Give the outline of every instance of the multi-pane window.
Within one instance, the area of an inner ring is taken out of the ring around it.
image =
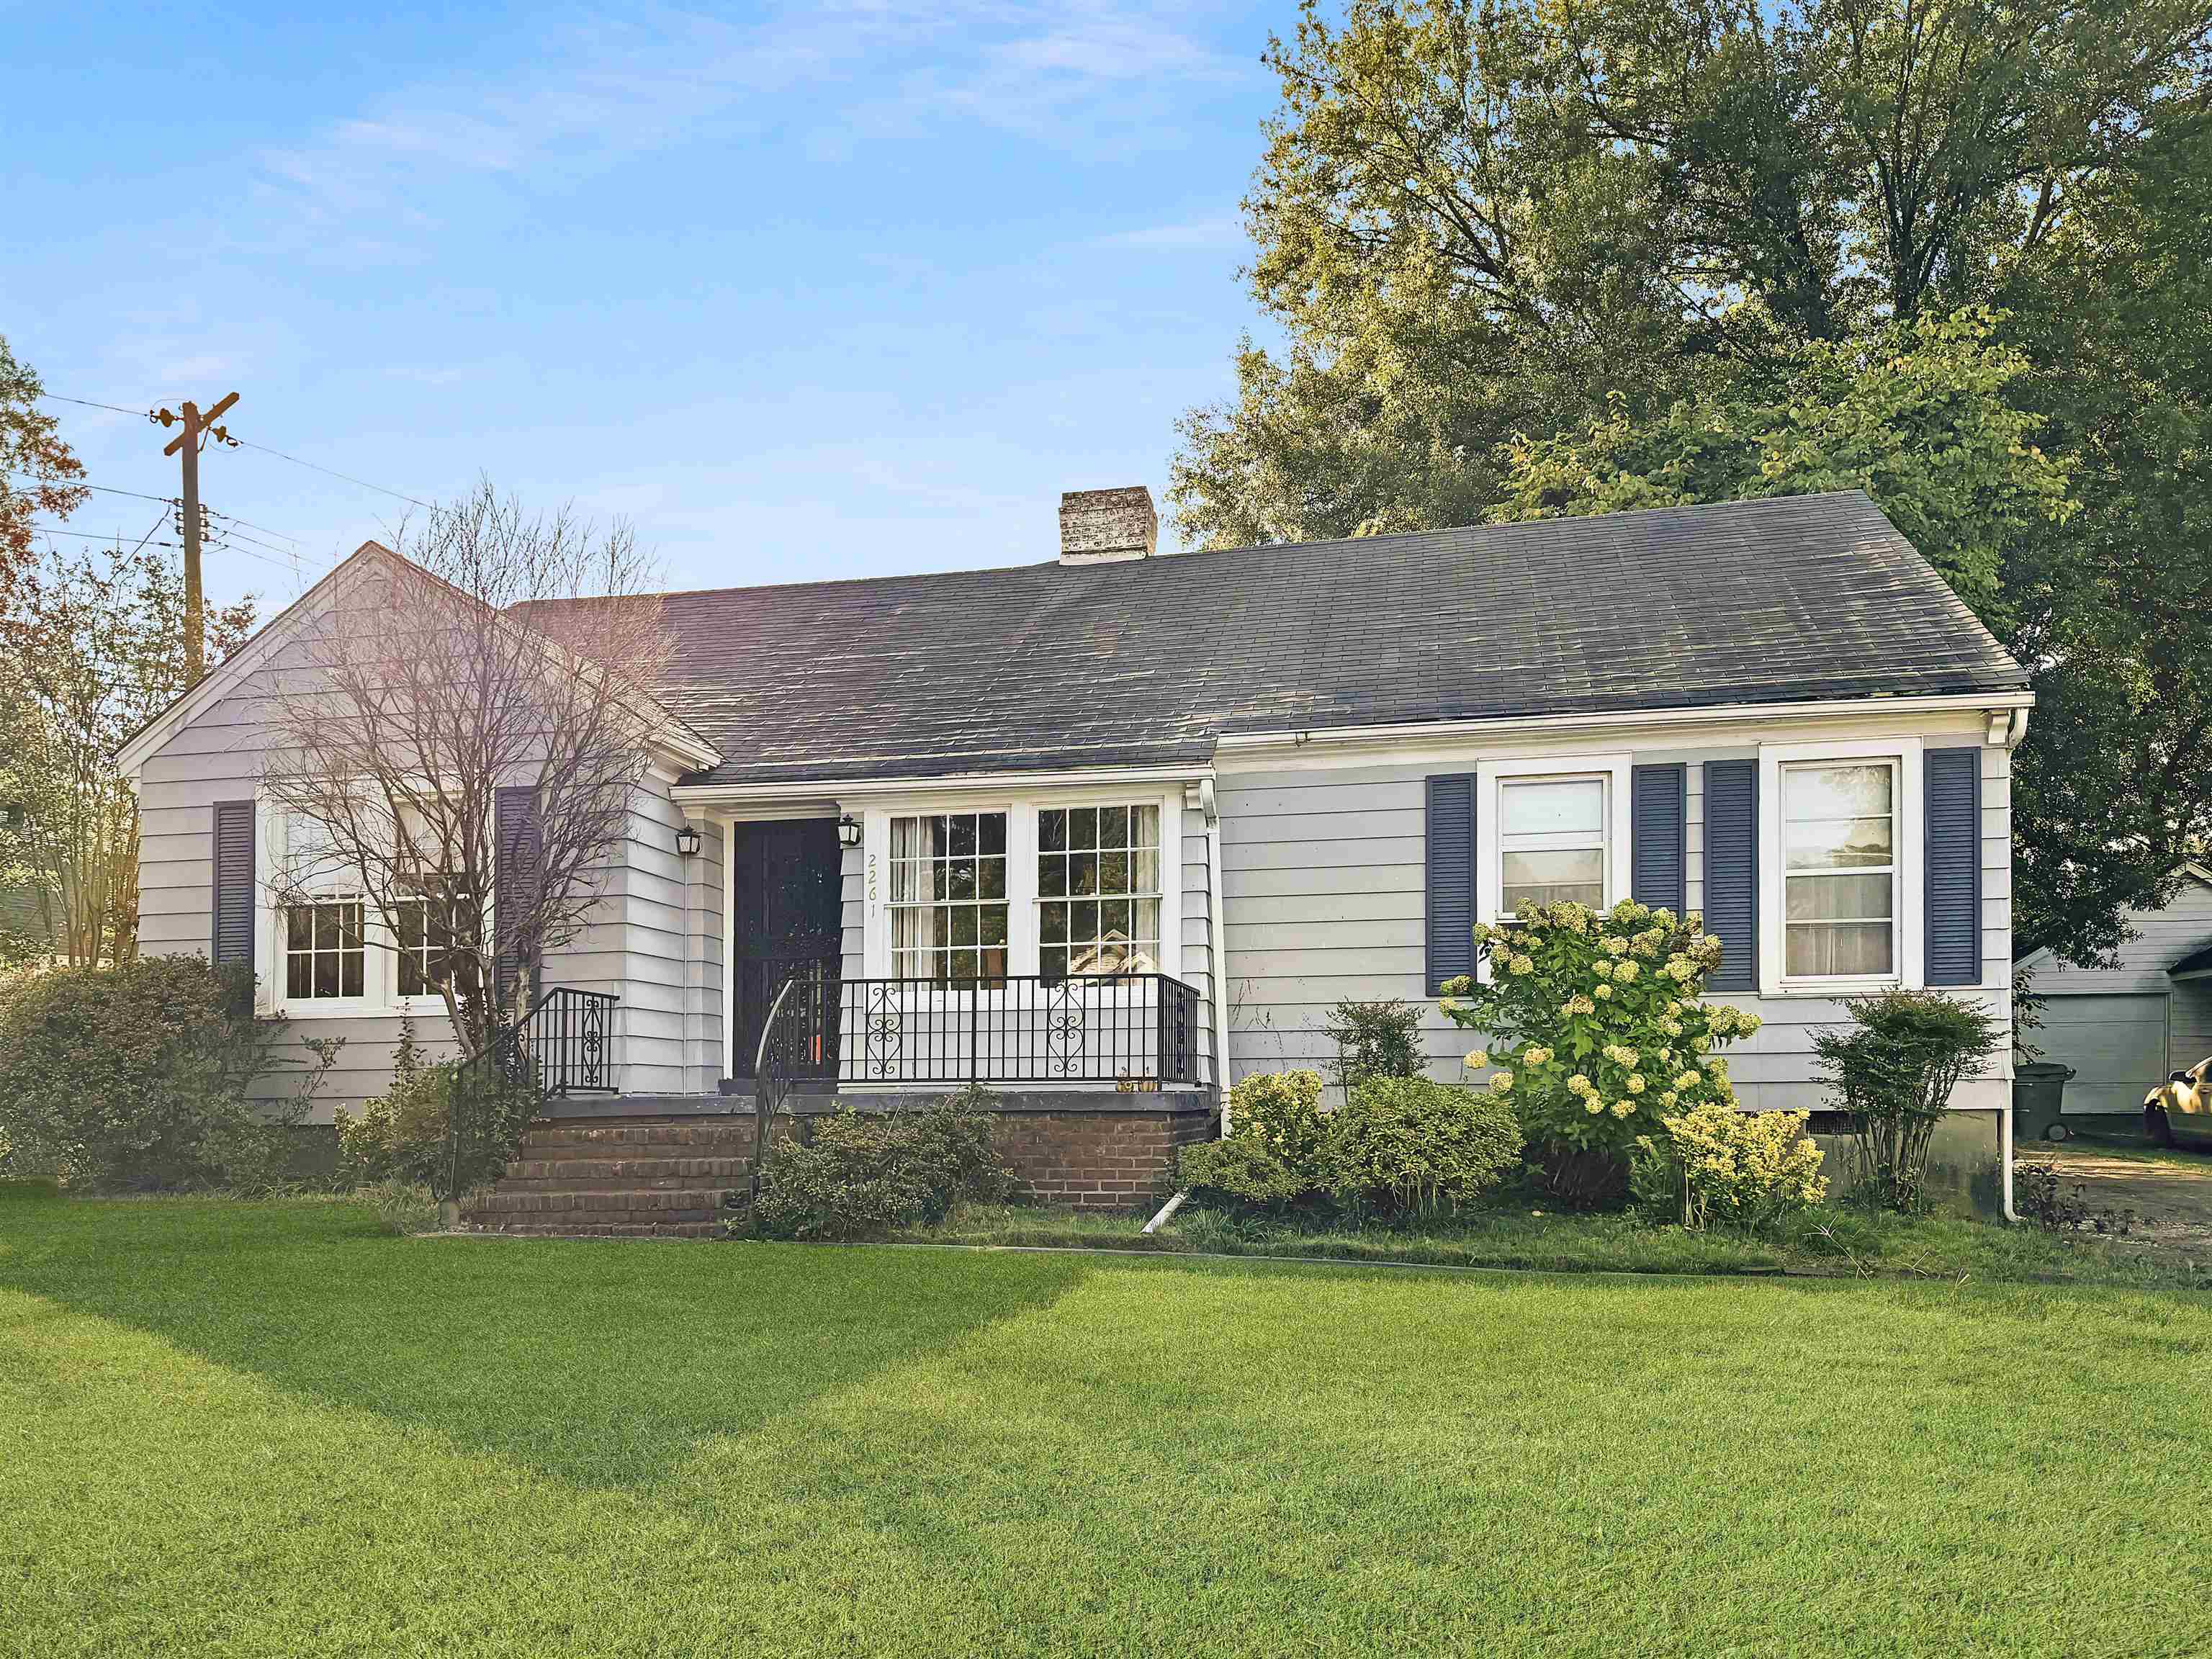
[[[1141,805],[1041,810],[1037,816],[1040,971],[1047,977],[1159,971],[1161,896],[1159,808]]]
[[[1498,787],[1499,917],[1510,920],[1524,908],[1574,901],[1596,909],[1606,906],[1608,850],[1607,778],[1594,776],[1504,780]]]
[[[890,922],[893,975],[897,977],[945,981],[1001,977],[1007,972],[1006,814],[1001,811],[900,816],[890,820]]]
[[[403,997],[437,994],[453,971],[451,954],[456,935],[467,920],[462,900],[428,896],[399,902],[392,920],[398,994]]]
[[[1785,884],[1785,975],[1792,977],[1885,976],[1896,972],[1897,769],[1894,762],[1856,762],[1790,765],[1783,769],[1782,834]]]
[[[335,898],[287,906],[285,961],[287,1000],[358,999],[365,994],[366,964],[362,903],[357,898]]]

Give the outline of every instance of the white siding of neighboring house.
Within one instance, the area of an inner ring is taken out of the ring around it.
[[[1425,990],[1425,780],[1432,774],[1473,771],[1483,750],[1464,746],[1414,759],[1369,758],[1340,764],[1287,763],[1280,751],[1217,759],[1221,806],[1232,1078],[1297,1066],[1331,1074],[1336,1056],[1322,1028],[1338,1000],[1401,999],[1426,1006],[1422,1042],[1433,1076],[1456,1080],[1476,1037],[1444,1020]],[[1914,736],[1956,745],[1983,734],[1982,717],[1927,715],[1915,726],[1778,732],[1715,726],[1709,740],[1623,728],[1612,734],[1498,746],[1497,753],[1632,753],[1636,764],[1687,763],[1686,905],[1704,904],[1702,763],[1755,757],[1759,742],[1818,741],[1832,736]],[[1720,998],[1759,1012],[1764,1028],[1725,1051],[1740,1098],[1751,1108],[1818,1109],[1826,1103],[1810,1048],[1814,1032],[1847,1018],[1838,1000],[1741,994]],[[1968,991],[2010,1029],[2009,756],[2002,747],[1983,746],[1983,986]],[[1962,1084],[1954,1105],[1988,1109],[2004,1104],[2011,1062],[2005,1042],[1989,1077]]]
[[[2212,883],[2189,872],[2171,902],[2161,911],[2129,911],[2125,916],[2133,936],[2120,947],[2113,967],[2086,969],[2040,953],[2021,964],[2038,997],[2104,996],[2121,995],[2164,997],[2166,1000],[2166,1066],[2168,1070],[2185,1068],[2212,1054],[2212,980],[2171,981],[2166,970],[2175,962],[2212,942]],[[2051,1058],[2063,1061],[2066,1057],[2032,1032],[2029,1040],[2051,1048]],[[2146,1091],[2163,1079],[2152,1077],[2145,1081]]]

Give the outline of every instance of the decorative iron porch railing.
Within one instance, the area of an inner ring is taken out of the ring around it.
[[[919,1085],[1112,1083],[1136,1089],[1198,1081],[1199,995],[1194,988],[1166,975],[1056,977],[1017,975],[969,981],[870,978],[842,980],[836,988],[837,1031],[829,1034],[824,1051],[836,1054],[840,1082]]]
[[[580,1095],[616,1093],[611,1013],[619,998],[614,994],[557,988],[544,993],[517,1023],[502,1030],[490,1051],[493,1063],[509,1085],[526,1091],[538,1100]]]

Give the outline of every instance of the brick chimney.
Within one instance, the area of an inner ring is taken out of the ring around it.
[[[1060,511],[1061,564],[1072,565],[1145,558],[1155,553],[1158,520],[1147,487],[1137,486],[1062,493]]]

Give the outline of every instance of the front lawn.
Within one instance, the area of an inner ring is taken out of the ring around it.
[[[24,1195],[0,1205],[0,1648],[23,1655],[964,1653],[2179,1654],[2212,1649],[2212,1610],[2197,1589],[2212,1544],[2200,1473],[2212,1457],[2212,1304],[2202,1293],[2094,1286],[1416,1274],[1370,1268],[865,1248],[390,1238],[351,1203],[92,1202]]]

